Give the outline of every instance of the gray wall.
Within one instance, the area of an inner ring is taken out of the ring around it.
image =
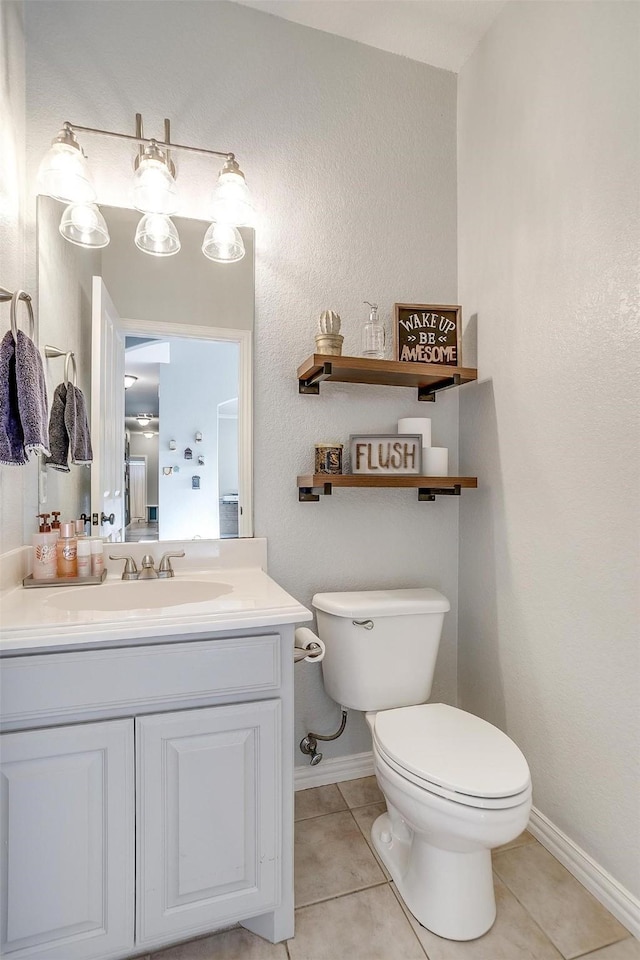
[[[453,609],[446,622],[434,693],[437,698],[455,702],[458,503],[447,499],[421,505],[412,491],[343,491],[317,504],[298,504],[295,476],[312,467],[314,441],[394,429],[399,416],[425,415],[412,390],[348,386],[324,387],[319,398],[298,396],[295,369],[312,351],[316,321],[322,309],[331,308],[342,314],[346,353],[359,353],[361,325],[368,314],[362,300],[376,300],[388,319],[394,301],[456,303],[456,77],[450,73],[272,17],[237,4],[160,2],[51,2],[26,5],[28,153],[30,179],[45,148],[62,120],[132,132],[136,110],[143,113],[146,135],[160,135],[163,117],[169,116],[176,141],[236,152],[257,201],[256,250],[255,533],[268,538],[270,573],[298,599],[308,604],[315,590],[432,584],[451,598]],[[102,203],[128,204],[132,152],[127,144],[95,138],[86,142]],[[310,727],[321,732],[333,728],[340,711],[323,693],[319,668],[308,665],[298,669],[297,738]],[[180,158],[181,215],[201,217],[219,167],[193,158]],[[451,446],[454,470],[457,452],[457,395],[453,391],[428,408],[439,444]],[[346,735],[324,751],[329,756],[369,750],[370,738],[362,718],[356,716]],[[83,74],[92,78],[91,84],[76,81]]]
[[[460,393],[461,462],[480,476],[479,495],[461,506],[459,672],[461,705],[504,728],[520,744],[532,768],[535,806],[635,895],[640,894],[640,849],[638,811],[640,742],[638,620],[639,355],[638,308],[640,85],[638,50],[640,7],[625,3],[509,3],[461,73],[459,91],[459,234],[460,296],[468,319],[466,341],[470,350],[476,339],[481,381]]]
[[[23,15],[23,5],[12,0],[0,0],[0,115],[2,119],[2,143],[0,149],[0,285],[9,290],[23,289],[32,295],[37,314],[37,300],[35,288],[35,261],[30,275],[25,255],[26,217],[25,184],[25,49]],[[37,529],[37,457],[25,467],[0,467],[0,538],[4,551],[20,547]],[[10,305],[4,302],[0,307],[0,339],[10,328]]]

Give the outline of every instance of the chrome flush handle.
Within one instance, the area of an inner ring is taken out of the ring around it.
[[[368,630],[372,630],[374,627],[374,622],[369,619],[365,620],[352,620],[352,624],[357,626],[361,626]]]

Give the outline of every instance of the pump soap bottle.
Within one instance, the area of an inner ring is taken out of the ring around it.
[[[364,301],[371,309],[369,319],[364,325],[363,329],[362,352],[363,357],[370,359],[384,359],[385,349],[385,328],[378,316],[378,305]]]
[[[33,547],[32,575],[34,580],[54,580],[57,575],[57,567],[56,546],[58,539],[58,531],[52,531],[48,522],[50,514],[41,514],[37,516],[40,521],[38,534],[34,534],[32,539]]]

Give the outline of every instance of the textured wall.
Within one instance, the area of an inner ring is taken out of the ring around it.
[[[640,849],[638,813],[640,748],[638,622],[638,387],[639,383],[638,302],[640,91],[638,47],[640,7],[625,3],[509,3],[459,76],[459,252],[460,296],[468,317],[467,348],[476,343],[481,381],[460,394],[461,462],[481,477],[477,499],[461,506],[459,682],[461,704],[507,730],[521,746],[531,765],[536,806],[630,891],[640,895]]]
[[[237,152],[259,206],[256,238],[255,533],[268,539],[270,573],[298,599],[307,604],[316,590],[434,585],[451,598],[433,695],[454,703],[456,694],[457,503],[446,499],[420,505],[412,491],[341,491],[317,504],[298,504],[295,476],[313,466],[313,442],[393,429],[399,416],[426,415],[411,390],[325,385],[319,397],[299,397],[294,370],[312,352],[315,321],[324,307],[342,313],[346,352],[358,352],[360,327],[368,312],[361,300],[376,300],[387,318],[395,301],[456,303],[456,77],[449,73],[271,17],[236,4],[163,2],[42,3],[27,4],[27,58],[28,156],[31,172],[62,120],[132,132],[135,111],[143,112],[147,135],[160,134],[163,116],[171,117],[175,140]],[[103,203],[126,204],[132,151],[115,141],[85,138]],[[340,713],[322,691],[319,667],[306,664],[297,668],[297,733],[332,730]],[[181,158],[182,215],[200,216],[218,169],[193,158]],[[452,472],[457,460],[457,394],[452,391],[426,407],[434,422],[434,443],[452,447]],[[368,750],[371,741],[361,717],[355,717],[343,739],[326,747],[325,756]]]
[[[24,289],[31,294],[37,304],[34,286],[27,274],[25,260],[25,205],[24,190],[25,168],[25,46],[23,26],[23,4],[10,0],[0,0],[0,116],[2,120],[2,135],[0,139],[0,285],[9,290]],[[33,531],[37,509],[37,463],[35,459],[25,467],[0,467],[0,537],[3,551],[20,547],[25,541],[25,536]],[[8,303],[0,304],[0,339],[9,328],[10,308]]]

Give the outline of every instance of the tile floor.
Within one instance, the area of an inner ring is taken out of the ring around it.
[[[494,853],[494,869],[498,916],[493,928],[483,937],[462,944],[441,939],[420,926],[406,910],[394,886],[370,846],[370,826],[385,807],[374,777],[300,791],[296,795],[296,847],[295,851],[296,937],[285,944],[270,944],[239,927],[153,954],[149,960],[426,960],[640,960],[640,943],[527,832]]]

